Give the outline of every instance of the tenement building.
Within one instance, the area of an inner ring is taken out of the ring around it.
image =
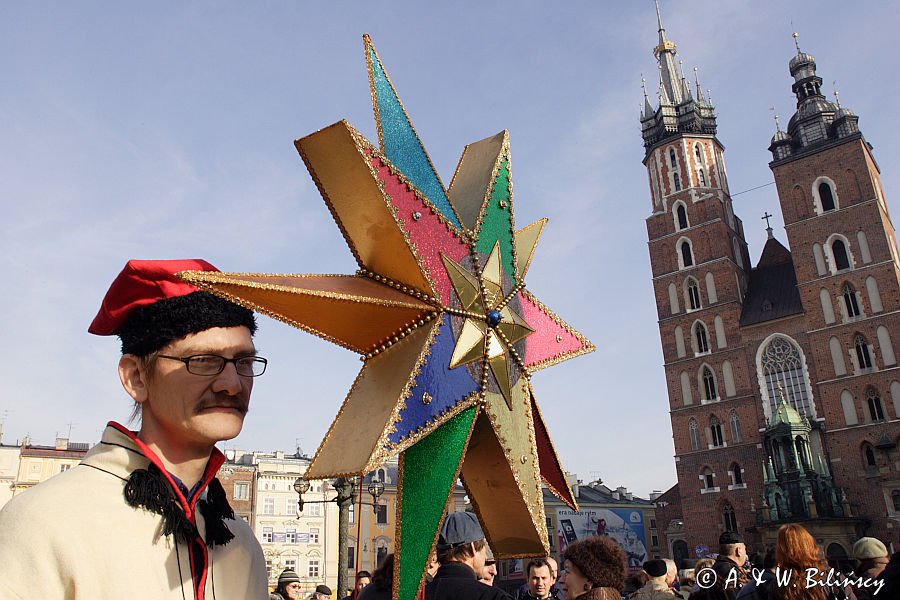
[[[721,531],[739,530],[751,544],[770,544],[780,523],[799,522],[811,530],[832,560],[847,555],[854,539],[866,534],[896,543],[900,520],[900,373],[892,342],[900,332],[900,259],[876,161],[852,111],[824,97],[814,57],[798,48],[788,64],[797,106],[784,131],[778,124],[768,150],[788,239],[779,241],[771,230],[757,264],[751,265],[741,219],[734,215],[714,108],[696,80],[689,82],[677,65],[675,44],[669,40],[660,20],[656,54],[660,75],[658,98],[654,103],[645,94],[641,125],[652,210],[646,221],[675,448],[678,482],[657,510],[664,554],[679,558],[714,550]]]

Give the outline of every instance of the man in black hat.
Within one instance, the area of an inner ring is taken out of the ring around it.
[[[437,555],[440,566],[432,581],[425,586],[425,600],[510,600],[510,596],[498,588],[482,584],[478,580],[478,573],[482,572],[487,557],[485,535],[475,515],[469,512],[453,512],[446,517],[440,531],[437,547]]]
[[[749,576],[743,567],[747,559],[747,552],[745,543],[737,532],[725,531],[719,537],[719,553],[713,566],[717,579],[716,583],[710,590],[713,597],[728,600],[735,600],[737,594],[743,585],[747,583]]]

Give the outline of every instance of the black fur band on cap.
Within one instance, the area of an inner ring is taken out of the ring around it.
[[[253,335],[257,328],[255,317],[252,311],[204,291],[198,291],[186,295],[160,300],[152,304],[134,309],[122,325],[118,333],[122,343],[122,353],[143,357],[164,347],[171,342],[210,328],[246,326]]]

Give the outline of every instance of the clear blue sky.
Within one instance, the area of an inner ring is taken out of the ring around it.
[[[73,440],[94,442],[107,419],[126,420],[131,406],[116,377],[117,341],[85,333],[108,286],[128,258],[204,257],[225,271],[351,273],[356,267],[291,142],[343,117],[376,142],[361,36],[369,32],[439,172],[448,183],[464,144],[510,129],[517,225],[550,217],[529,276],[529,289],[599,346],[595,353],[535,374],[534,387],[563,464],[569,471],[644,495],[675,483],[672,440],[644,226],[650,208],[638,119],[643,71],[655,92],[656,14],[651,0],[621,0],[604,2],[319,2],[5,3],[0,9],[0,185],[3,199],[0,252],[5,292],[0,299],[3,442],[12,443],[26,435],[43,444],[72,427]],[[662,0],[663,21],[688,72],[697,65],[703,87],[712,90],[733,193],[770,183],[767,146],[774,129],[771,106],[786,123],[794,108],[787,63],[795,52],[791,32],[799,31],[801,48],[815,56],[829,96],[836,80],[842,104],[855,111],[883,172],[889,208],[896,208],[900,134],[896,26],[900,10],[891,2]],[[271,369],[257,384],[245,430],[229,447],[315,451],[361,365],[355,355],[264,317],[257,342]],[[776,235],[785,242],[774,185],[735,196],[735,212],[743,219],[754,262],[765,238],[762,213],[773,212]]]

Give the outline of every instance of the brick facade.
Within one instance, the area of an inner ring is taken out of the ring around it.
[[[647,225],[652,275],[669,398],[678,484],[666,494],[666,506],[658,508],[665,554],[672,556],[675,541],[687,546],[693,558],[696,547],[715,549],[720,532],[733,527],[751,539],[768,540],[767,526],[788,520],[774,505],[772,490],[783,491],[772,474],[789,469],[829,491],[817,510],[810,496],[794,496],[792,520],[803,520],[816,531],[820,511],[833,508],[837,516],[818,529],[820,541],[831,553],[849,552],[854,536],[871,535],[894,542],[900,515],[900,375],[894,349],[900,330],[900,262],[877,166],[853,114],[823,99],[813,57],[799,51],[790,64],[799,108],[785,132],[778,131],[772,142],[772,168],[783,214],[790,252],[771,236],[755,269],[751,269],[741,220],[733,214],[722,146],[715,135],[715,115],[698,90],[695,100],[687,88],[669,89],[678,78],[664,77],[660,106],[654,111],[647,100],[642,122],[651,204]],[[782,464],[776,460],[766,433],[780,399],[806,418],[810,461],[791,438]],[[784,380],[761,366],[779,339],[799,357],[799,366]],[[661,27],[657,54],[663,71],[672,62],[674,47]],[[669,115],[704,114],[703,128]],[[683,99],[676,107],[666,100],[678,95]]]

